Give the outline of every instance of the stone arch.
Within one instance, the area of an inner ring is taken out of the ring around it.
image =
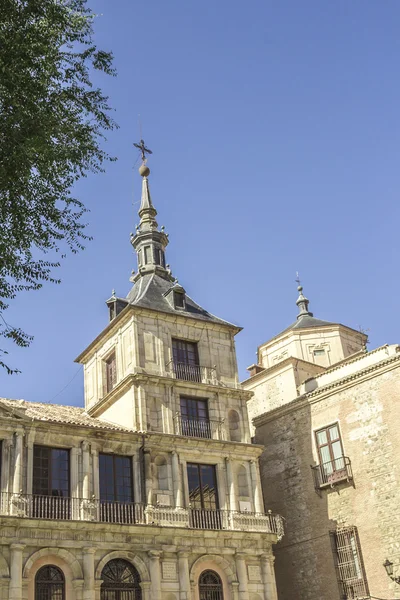
[[[83,571],[79,561],[77,559],[72,553],[65,549],[47,547],[33,553],[26,561],[23,570],[23,578],[29,578],[32,568],[37,561],[48,556],[51,557],[57,557],[68,566],[74,579],[83,579]]]
[[[211,562],[217,566],[217,564],[225,575],[229,584],[236,581],[236,573],[229,562],[224,558],[222,556],[210,554],[206,554],[199,557],[193,564],[190,571],[190,578],[192,582],[196,582],[196,575],[202,571],[205,564]]]
[[[222,556],[210,554],[206,554],[199,557],[193,564],[190,571],[190,578],[193,600],[199,600],[199,578],[202,572],[206,570],[214,571],[220,578],[222,583],[224,598],[229,598],[233,597],[233,584],[237,583],[236,572],[229,562],[224,558]]]
[[[230,441],[241,442],[242,440],[241,426],[241,422],[239,413],[235,410],[231,408],[228,413],[229,437]]]
[[[101,575],[104,567],[110,560],[117,559],[122,559],[126,560],[132,564],[137,570],[139,574],[141,582],[150,582],[150,577],[149,572],[143,560],[137,555],[130,552],[120,551],[114,551],[107,554],[99,561],[95,571],[95,578],[100,581]]]

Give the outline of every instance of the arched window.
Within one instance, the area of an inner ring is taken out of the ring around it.
[[[218,574],[211,570],[207,570],[200,574],[199,581],[199,600],[223,600],[223,589],[222,582]]]
[[[53,565],[46,565],[39,569],[35,578],[35,600],[65,600],[65,581],[63,573],[59,568]]]
[[[127,561],[120,559],[115,559],[108,562],[103,568],[101,576],[102,580],[101,589],[101,600],[142,600],[142,596],[140,584],[140,578],[138,573],[134,566]]]
[[[241,440],[240,418],[238,412],[234,410],[230,410],[228,414],[229,432],[230,437],[230,441],[240,442]]]

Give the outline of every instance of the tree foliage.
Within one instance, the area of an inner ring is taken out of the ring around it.
[[[93,39],[94,13],[87,7],[86,0],[0,0],[0,337],[11,339],[19,346],[28,346],[32,338],[18,327],[8,325],[3,314],[12,299],[22,290],[38,290],[45,281],[60,282],[53,274],[66,250],[76,252],[83,249],[88,238],[82,218],[86,211],[83,202],[73,195],[74,183],[89,172],[102,172],[105,160],[112,159],[102,147],[105,132],[115,127],[108,100],[100,88],[93,85],[91,77],[96,70],[113,76],[112,54],[98,49]],[[14,371],[4,361],[4,349],[0,364],[10,373]]]

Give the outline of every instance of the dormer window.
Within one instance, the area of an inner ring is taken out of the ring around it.
[[[178,291],[174,291],[174,304],[176,309],[179,309],[184,310],[186,306],[185,300],[185,296],[184,292]]]

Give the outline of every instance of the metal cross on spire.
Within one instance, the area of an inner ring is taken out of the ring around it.
[[[297,283],[299,287],[301,284],[300,278],[299,276],[299,272],[296,271],[296,278],[295,280]]]
[[[139,143],[134,143],[133,145],[141,151],[141,155],[143,163],[147,162],[146,161],[146,154],[152,154],[152,151],[146,147],[143,139],[141,139]]]

